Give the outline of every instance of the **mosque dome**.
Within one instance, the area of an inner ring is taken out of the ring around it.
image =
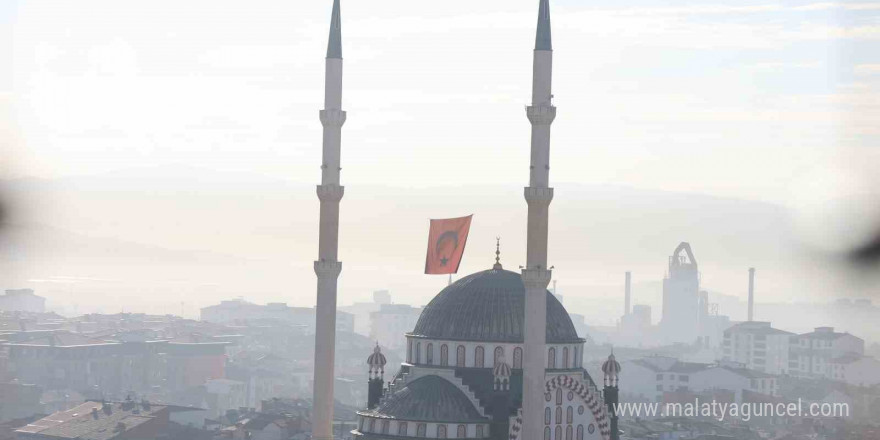
[[[461,279],[444,288],[423,310],[411,336],[445,340],[523,343],[525,288],[520,274],[501,269],[499,264],[492,269],[472,274]],[[547,291],[546,343],[578,343],[583,341],[578,335],[568,313],[556,297]]]
[[[465,394],[458,388],[447,380],[435,375],[427,375],[414,380],[393,394],[382,400],[376,408],[360,413],[365,416],[414,421],[451,422],[462,423],[488,421],[477,410]]]

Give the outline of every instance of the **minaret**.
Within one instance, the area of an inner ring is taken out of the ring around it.
[[[614,407],[619,403],[619,374],[621,370],[621,366],[616,360],[612,352],[607,360],[602,364],[602,369],[604,376],[604,381],[603,398],[605,402],[607,413],[610,419],[609,421],[610,435],[611,440],[619,440],[618,417]]]
[[[387,361],[385,357],[381,352],[378,341],[373,352],[367,359],[367,363],[369,367],[368,374],[368,397],[367,408],[372,409],[376,407],[383,395],[384,377],[384,367]]]
[[[522,278],[526,289],[524,325],[522,426],[520,440],[538,440],[543,438],[543,425],[546,349],[546,290],[552,275],[547,266],[548,228],[548,209],[553,196],[553,189],[549,187],[549,161],[550,129],[557,110],[552,104],[551,84],[552,70],[552,53],[549,0],[540,0],[533,63],[532,104],[526,108],[528,118],[531,123],[531,146],[529,186],[525,188],[524,195],[528,205],[526,266],[522,271]]]
[[[342,79],[341,22],[339,0],[334,0],[325,68],[325,97],[324,108],[319,114],[323,129],[323,149],[321,171],[321,185],[317,186],[317,194],[320,201],[319,247],[319,259],[313,263],[317,278],[316,329],[315,342],[312,436],[314,440],[332,440],[335,339],[337,280],[341,270],[341,262],[337,260],[338,244],[339,205],[345,188],[340,185],[340,163],[341,129],[347,115],[341,108]]]

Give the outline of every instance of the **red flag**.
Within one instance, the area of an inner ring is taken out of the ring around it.
[[[431,219],[425,268],[425,274],[448,274],[457,273],[464,251],[471,221],[472,215],[464,217],[445,219]]]

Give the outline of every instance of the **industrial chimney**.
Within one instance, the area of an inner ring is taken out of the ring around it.
[[[627,271],[625,274],[625,307],[624,316],[630,315],[631,305],[631,272]]]
[[[749,268],[749,277],[748,300],[748,321],[753,321],[754,315],[754,282],[755,268]]]

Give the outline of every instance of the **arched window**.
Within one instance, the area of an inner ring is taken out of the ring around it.
[[[558,405],[562,405],[563,401],[563,394],[562,389],[557,389],[556,394],[556,404]]]
[[[464,346],[463,345],[459,345],[456,350],[456,365],[459,367],[465,367],[466,355],[466,350]]]
[[[437,427],[437,438],[446,438],[447,436],[447,429],[445,424],[439,424]]]
[[[544,428],[544,440],[551,440],[551,431],[549,426]]]
[[[369,432],[376,432],[375,429],[375,423],[376,419],[372,418],[370,418],[369,427]]]
[[[572,436],[573,430],[572,426],[570,425],[569,424],[566,428],[565,436],[565,440],[573,440]]]
[[[514,349],[513,358],[513,368],[517,369],[521,369],[522,367],[522,350],[519,346]]]
[[[457,428],[457,438],[466,438],[466,427],[464,424],[460,424]]]
[[[385,434],[389,434],[390,428],[390,423],[388,420],[384,420],[382,423],[382,433]]]
[[[398,435],[401,436],[405,436],[408,434],[407,423],[405,422],[398,422]]]
[[[569,351],[568,347],[564,347],[563,350],[562,368],[569,368]]]
[[[421,343],[417,342],[415,347],[414,360],[413,364],[420,364],[421,362],[420,352],[421,347]]]
[[[571,406],[569,406],[566,411],[566,423],[571,424],[573,421],[573,407]]]
[[[576,345],[573,349],[573,361],[574,367],[579,367],[578,347]]]
[[[440,362],[441,366],[448,366],[448,347],[446,344],[442,344],[440,350]],[[444,429],[445,431],[445,426]]]
[[[545,407],[544,419],[545,425],[550,425],[551,423],[551,410],[549,407]]]
[[[552,369],[556,368],[556,353],[555,348],[551,347],[548,352],[548,368]],[[417,346],[417,351],[416,349],[417,356],[418,358],[418,344]]]
[[[359,428],[357,428],[361,431],[364,431],[364,418],[362,417],[360,418],[359,419]]]
[[[558,426],[558,424],[562,424],[562,419],[563,421],[562,414],[562,407],[557,405],[556,410],[555,422]]]
[[[576,440],[584,440],[584,430],[583,425],[578,425],[577,430]]]
[[[407,352],[406,354],[407,362],[412,363],[412,340],[408,340],[407,343]]]
[[[501,361],[502,358],[504,354],[504,350],[502,346],[497,346],[494,351],[494,354],[493,367],[498,365]]]
[[[554,440],[562,440],[562,427],[561,425],[557,425],[555,429],[555,431]]]
[[[433,365],[433,344],[429,342],[426,346],[426,363],[429,365]]]
[[[484,436],[484,429],[483,425],[477,425],[476,428],[476,437],[479,438],[483,438]]]
[[[475,350],[475,365],[473,365],[477,368],[483,368],[484,366],[484,348],[481,346],[477,346]]]
[[[416,432],[417,437],[426,437],[426,428],[428,426],[424,423],[420,423],[418,424],[417,425],[417,434]]]

